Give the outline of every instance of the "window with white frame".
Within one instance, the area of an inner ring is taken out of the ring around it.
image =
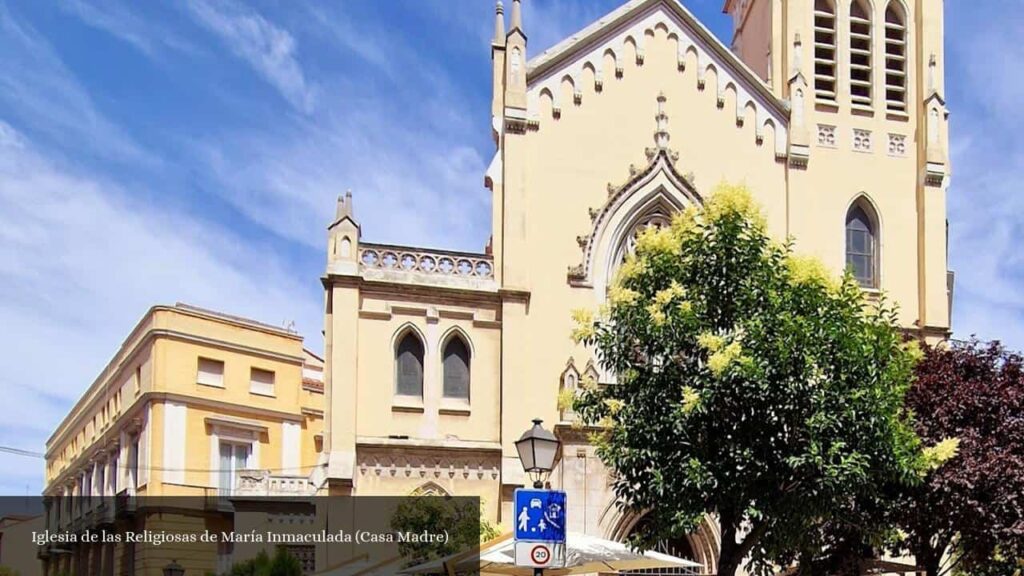
[[[224,379],[224,362],[222,361],[200,357],[198,360],[196,380],[198,384],[209,386],[220,387],[224,386],[223,377]]]
[[[233,493],[238,473],[250,467],[250,458],[252,454],[252,444],[246,443],[221,440],[219,444],[219,460],[218,467],[219,477],[218,488],[222,494],[229,495]]]
[[[256,368],[252,368],[250,379],[250,392],[254,394],[266,396],[274,396],[275,387],[275,372]]]

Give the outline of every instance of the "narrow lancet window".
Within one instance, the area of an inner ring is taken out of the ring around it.
[[[854,0],[851,4],[849,25],[850,39],[850,85],[851,103],[856,106],[870,107],[872,103],[872,30],[870,7],[865,0]]]
[[[831,0],[816,0],[814,14],[814,76],[816,99],[831,102],[836,100],[836,64],[837,60],[836,23],[835,6]]]

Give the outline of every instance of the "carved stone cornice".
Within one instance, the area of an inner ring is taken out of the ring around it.
[[[415,448],[386,450],[360,449],[357,453],[357,470],[360,475],[387,478],[444,479],[496,480],[500,477],[501,453],[469,451],[455,451],[436,448],[423,449]]]

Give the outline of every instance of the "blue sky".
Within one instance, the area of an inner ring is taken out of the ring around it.
[[[46,437],[113,354],[136,321],[152,304],[184,301],[278,324],[290,320],[319,351],[325,232],[336,196],[351,188],[366,240],[481,251],[488,238],[490,198],[481,181],[493,148],[489,136],[490,60],[493,8],[491,0],[425,0],[310,2],[199,0],[165,3],[110,0],[0,1],[0,304],[1,396],[7,405],[0,420],[0,445],[41,451]],[[958,273],[955,328],[959,336],[975,333],[1023,348],[1024,252],[1015,247],[1024,236],[1024,149],[1019,136],[1022,125],[1024,5],[1014,0],[947,0],[947,99],[952,112],[953,183],[949,205],[951,265]],[[617,6],[620,0],[526,0],[523,15],[533,55]],[[41,487],[42,461],[0,454],[0,494],[37,493]],[[685,4],[725,42],[731,27],[719,0],[685,0]]]

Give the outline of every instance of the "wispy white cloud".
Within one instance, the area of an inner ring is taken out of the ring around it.
[[[489,161],[473,144],[486,141],[490,130],[485,107],[475,116],[471,103],[474,90],[490,91],[485,79],[472,90],[438,63],[436,55],[416,50],[401,38],[374,22],[357,21],[339,7],[315,7],[310,28],[343,53],[356,53],[364,62],[365,80],[371,89],[345,76],[324,88],[337,96],[323,103],[311,116],[269,126],[253,126],[199,141],[194,148],[196,161],[217,184],[216,190],[250,218],[278,234],[320,250],[324,242],[324,228],[338,194],[352,188],[356,199],[356,214],[368,240],[482,251],[490,231],[490,198],[482,177]],[[390,38],[386,46],[377,46],[373,38]]]
[[[368,240],[482,250],[488,235],[490,197],[481,180],[487,163],[474,148],[439,134],[402,125],[402,119],[366,113],[335,117],[322,117],[272,136],[253,137],[248,132],[198,146],[196,152],[200,165],[205,165],[227,199],[251,218],[282,236],[322,250],[324,243],[324,229],[336,196],[348,189],[355,191],[356,213]]]
[[[297,109],[305,113],[312,112],[316,99],[316,89],[307,80],[297,56],[297,43],[291,34],[268,20],[254,10],[231,0],[189,0],[188,6],[192,15],[204,26],[219,36],[233,53],[247,62],[288,101]]]
[[[621,2],[578,2],[541,1],[523,3],[523,20],[529,39],[528,50],[531,57],[553,46],[571,34],[587,26],[618,6]]]
[[[947,38],[956,40],[947,42],[947,94],[951,109],[951,163],[953,172],[948,211],[950,226],[950,265],[958,273],[954,308],[954,329],[958,338],[975,334],[986,339],[1000,339],[1015,349],[1024,349],[1024,254],[1019,248],[1024,234],[1024,197],[1019,192],[1020,182],[1024,180],[1024,145],[1018,135],[1024,116],[1019,104],[1024,97],[1024,80],[1019,73],[1019,62],[1024,60],[1024,46],[1020,42],[1020,23],[1024,17],[1024,5],[1001,3],[952,3],[947,6]]]
[[[72,73],[66,67],[43,36],[27,24],[17,21],[5,5],[0,2],[0,71],[0,105],[6,105],[22,127],[45,134],[55,142],[76,146],[82,151],[102,157],[123,161],[155,164],[159,161],[119,127],[112,123],[97,110],[91,98]]]
[[[108,33],[131,45],[149,57],[158,57],[160,48],[166,48],[186,54],[195,54],[199,51],[196,46],[159,23],[140,17],[133,12],[130,4],[123,3],[118,0],[95,0],[87,2],[80,0],[62,0],[60,5],[66,11],[74,15],[90,26]]]
[[[19,409],[6,411],[0,429],[0,443],[38,451],[48,435],[105,364],[141,315],[153,304],[182,301],[276,323],[292,318],[317,348],[321,323],[316,279],[294,276],[289,266],[265,246],[167,207],[144,204],[115,180],[67,167],[47,156],[5,122],[0,122],[0,259],[0,347],[4,368],[0,381],[5,403]],[[26,468],[23,459],[0,454],[0,493],[21,493],[26,482],[39,489],[38,469]]]

